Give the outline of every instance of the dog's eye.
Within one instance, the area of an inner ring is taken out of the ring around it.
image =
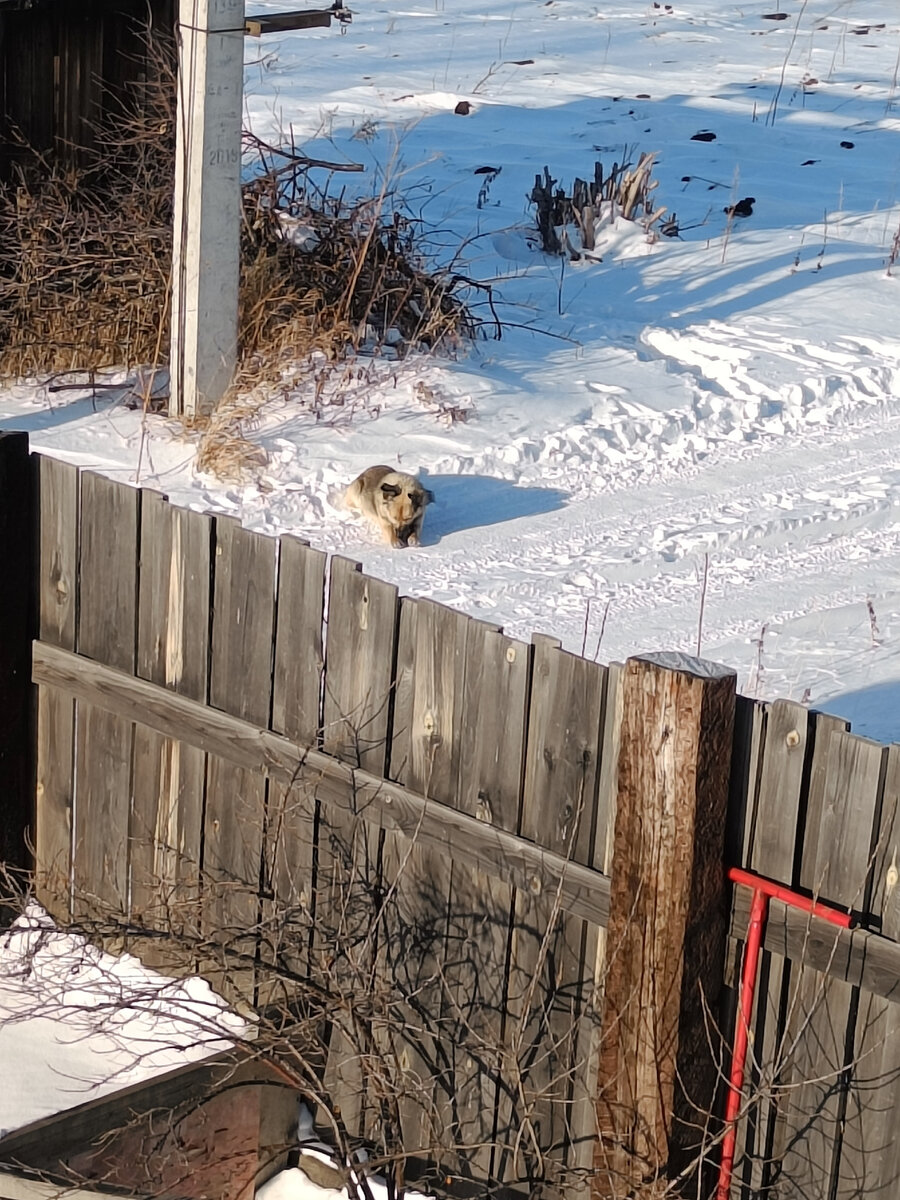
[[[401,489],[395,485],[383,484],[381,488],[383,494],[385,498],[392,499],[400,495]]]

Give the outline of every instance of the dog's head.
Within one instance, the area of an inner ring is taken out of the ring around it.
[[[397,532],[399,538],[405,545],[415,529],[416,522],[426,505],[434,499],[433,494],[422,485],[420,481],[413,476],[392,472],[379,483],[377,507]]]

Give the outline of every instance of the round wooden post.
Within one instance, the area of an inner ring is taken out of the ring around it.
[[[716,1090],[717,1066],[709,1040],[713,1032],[706,1008],[713,1010],[722,984],[726,930],[724,835],[734,723],[736,676],[732,670],[685,655],[664,653],[629,659],[623,671],[621,742],[618,761],[616,812],[600,1057],[596,1197],[631,1195],[642,1186],[685,1168],[699,1147]]]

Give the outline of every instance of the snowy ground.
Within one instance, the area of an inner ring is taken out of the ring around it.
[[[193,471],[194,443],[174,424],[150,418],[139,480],[183,503],[235,513],[255,529],[296,532],[316,545],[351,555],[410,594],[434,597],[526,637],[537,628],[606,661],[651,648],[696,650],[703,573],[709,560],[701,652],[738,667],[742,690],[762,696],[789,696],[850,714],[858,731],[900,739],[900,597],[900,264],[888,271],[890,250],[900,224],[900,15],[893,0],[687,1],[671,5],[635,0],[408,0],[400,7],[361,0],[350,28],[247,39],[246,102],[249,125],[270,142],[291,131],[312,155],[366,164],[367,179],[341,178],[371,192],[387,172],[395,190],[392,202],[429,225],[436,256],[496,285],[504,335],[481,341],[461,358],[357,363],[318,421],[303,389],[273,400],[244,430],[268,451],[268,466],[246,484],[222,484]],[[635,227],[604,228],[600,263],[565,266],[536,250],[527,195],[543,166],[566,185],[621,157],[624,144],[657,153],[658,202],[676,214],[682,237],[651,242]],[[22,386],[0,393],[0,427],[29,429],[35,447],[134,482],[142,436],[140,418],[123,403]],[[419,550],[388,551],[333,502],[357,471],[377,461],[423,472],[436,496]],[[756,197],[752,217],[729,223],[723,209],[746,195]],[[452,111],[461,98],[472,103],[468,117]],[[261,0],[251,11],[291,7]],[[501,170],[486,186],[483,166]]]

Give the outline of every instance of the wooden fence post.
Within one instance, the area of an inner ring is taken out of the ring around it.
[[[0,645],[0,787],[4,816],[0,826],[0,861],[15,869],[31,866],[26,839],[29,828],[33,834],[34,774],[35,754],[31,668],[31,642],[35,634],[35,575],[36,513],[33,469],[27,433],[0,433]]]
[[[710,1044],[715,1025],[708,1019],[722,985],[726,936],[723,848],[734,720],[736,675],[732,670],[674,652],[628,659],[622,675],[622,711],[605,987],[601,1029],[595,1198],[634,1195],[656,1179],[684,1169],[700,1145],[716,1091],[717,1065]]]

